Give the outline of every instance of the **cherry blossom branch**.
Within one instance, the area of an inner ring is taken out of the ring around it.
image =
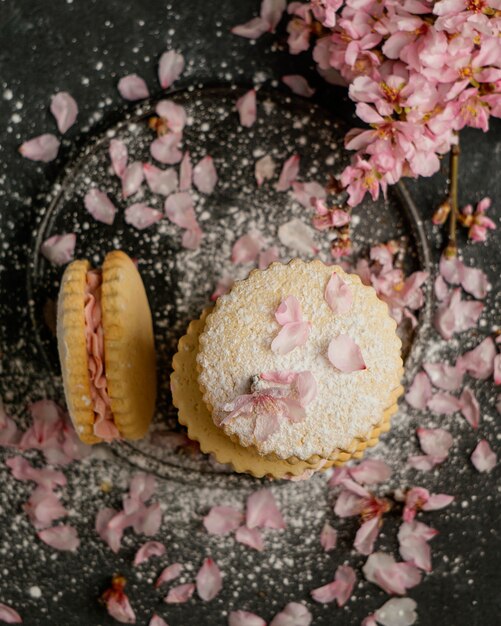
[[[445,251],[446,257],[451,258],[457,256],[457,220],[459,212],[458,203],[458,181],[459,161],[460,149],[458,136],[457,143],[452,145],[450,152],[449,192],[448,199],[450,207],[448,244]]]

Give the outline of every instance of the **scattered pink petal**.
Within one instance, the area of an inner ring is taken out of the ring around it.
[[[422,507],[423,511],[438,510],[444,508],[450,504],[454,500],[454,496],[443,494],[432,494],[429,499]]]
[[[9,446],[16,445],[18,442],[20,434],[15,421],[10,417],[9,417],[5,411],[1,397],[0,400],[0,446]]]
[[[134,101],[149,98],[149,91],[145,81],[141,77],[136,74],[131,74],[120,79],[118,83],[118,90],[120,94],[125,100]]]
[[[155,583],[156,588],[179,577],[183,569],[183,565],[179,563],[174,563],[167,567],[163,570]]]
[[[353,300],[353,295],[350,287],[335,271],[331,276],[326,286],[324,296],[327,303],[334,313],[339,314],[346,314],[351,308]]]
[[[180,191],[187,191],[191,189],[192,184],[193,170],[191,162],[189,150],[184,153],[184,154],[180,164],[179,181],[179,187]]]
[[[159,616],[155,614],[154,614],[151,619],[148,626],[169,626],[165,620]]]
[[[258,262],[258,268],[262,270],[267,269],[270,264],[279,260],[279,251],[276,246],[272,246],[267,249],[259,253]]]
[[[250,529],[245,526],[240,526],[235,535],[236,541],[254,549],[261,552],[264,548],[264,542],[261,534],[259,530],[255,528]]]
[[[203,523],[209,534],[220,535],[225,535],[237,529],[243,521],[244,516],[241,511],[229,506],[215,506],[209,511],[208,515],[203,518]]]
[[[361,625],[362,626],[378,626],[378,624],[375,619],[373,615],[371,614],[362,620]]]
[[[195,584],[191,583],[186,583],[181,585],[174,587],[169,590],[168,595],[164,598],[164,602],[168,604],[174,604],[187,602],[192,596],[195,590]]]
[[[23,623],[21,616],[11,607],[5,604],[0,603],[0,620],[6,623],[11,624],[18,624]]]
[[[60,133],[63,134],[75,123],[78,113],[78,107],[76,102],[70,94],[66,92],[60,92],[51,97],[51,103],[50,110],[56,120],[57,126]]]
[[[121,623],[130,624],[136,624],[136,617],[131,605],[128,597],[124,590],[126,582],[124,578],[116,574],[112,579],[111,587],[102,594],[101,598],[105,605],[110,616]]]
[[[198,248],[203,238],[203,233],[199,226],[195,227],[196,228],[186,230],[183,235],[182,240],[182,246],[187,249],[194,250]]]
[[[343,373],[350,373],[357,371],[365,370],[366,366],[360,349],[353,339],[347,335],[342,334],[330,341],[328,349],[328,357],[331,364]]]
[[[160,59],[159,64],[158,75],[160,84],[163,89],[166,89],[172,85],[179,77],[183,71],[185,66],[184,58],[182,54],[178,53],[173,50],[168,51],[163,53]]]
[[[404,562],[396,563],[392,555],[377,552],[370,555],[362,569],[367,580],[377,585],[389,594],[404,595],[409,587],[411,588],[419,584],[421,580],[421,574],[415,566],[409,563]]]
[[[303,97],[309,98],[313,96],[316,90],[309,85],[307,81],[303,76],[299,75],[287,75],[282,77],[282,82],[286,85],[291,89],[293,93]]]
[[[267,22],[270,32],[275,32],[276,27],[280,21],[283,14],[286,8],[286,0],[262,0],[260,12],[260,17]]]
[[[234,279],[229,276],[223,276],[218,282],[216,286],[215,290],[210,297],[211,301],[215,301],[220,296],[225,294],[229,292],[234,283]]]
[[[453,438],[449,432],[441,428],[433,429],[426,429],[421,427],[417,429],[417,433],[421,448],[426,454],[444,459],[448,456],[449,450],[453,442]]]
[[[417,621],[417,615],[415,611],[417,605],[415,601],[409,598],[392,598],[377,610],[374,614],[378,624],[382,626],[411,626]],[[368,624],[363,624],[363,626],[371,626]]]
[[[254,262],[260,251],[264,246],[264,237],[257,231],[253,231],[242,236],[233,244],[231,258],[232,263],[237,264],[244,264]]]
[[[172,132],[156,138],[150,145],[150,153],[156,160],[163,164],[172,165],[180,162],[184,154],[180,151],[179,147],[182,138],[180,133],[176,133]]]
[[[353,544],[355,549],[360,553],[364,555],[368,555],[372,553],[374,548],[374,544],[378,536],[380,529],[381,520],[377,515],[362,524],[358,530]]]
[[[63,551],[76,551],[80,544],[76,529],[69,525],[61,525],[59,526],[51,527],[38,532],[38,535],[41,540],[52,548]]]
[[[108,544],[112,551],[116,553],[119,551],[124,528],[126,523],[124,513],[120,513],[114,509],[108,508],[103,508],[98,513],[96,517],[95,526],[96,531],[103,541]]]
[[[246,526],[249,528],[265,528],[282,529],[286,527],[285,522],[278,508],[273,495],[269,489],[264,488],[248,496],[247,500],[246,519]]]
[[[126,223],[131,225],[140,230],[142,230],[149,227],[163,218],[163,213],[150,207],[143,203],[136,203],[126,208],[124,215]]]
[[[422,510],[426,511],[435,510],[448,506],[454,499],[454,497],[446,494],[430,494],[427,489],[420,487],[413,487],[405,493],[405,504],[403,512],[403,517],[404,521],[409,523],[413,521],[418,511]]]
[[[356,575],[353,569],[349,566],[342,565],[337,568],[334,581],[312,591],[311,594],[314,600],[321,603],[328,603],[335,600],[340,608],[347,602],[351,595],[356,581]]]
[[[280,226],[278,230],[278,238],[283,245],[292,249],[300,254],[309,255],[315,254],[319,251],[316,246],[312,229],[301,220],[296,217]]]
[[[84,204],[87,211],[91,214],[93,218],[108,225],[112,225],[114,220],[117,209],[116,208],[106,194],[96,188],[91,188],[86,194],[84,198]]]
[[[200,160],[193,170],[193,182],[199,191],[206,194],[211,194],[216,186],[218,178],[212,157],[206,156]]]
[[[425,571],[431,571],[431,551],[428,542],[438,534],[438,531],[420,522],[414,521],[410,523],[405,522],[401,524],[398,535],[400,554],[405,561]]]
[[[122,177],[122,197],[125,199],[135,194],[140,188],[144,179],[143,164],[136,161],[127,166]]]
[[[428,402],[427,407],[435,413],[440,414],[450,415],[457,411],[462,407],[459,399],[446,392],[436,392]]]
[[[295,154],[286,160],[282,168],[276,188],[277,191],[287,191],[291,186],[298,176],[300,163],[300,159],[299,155]]]
[[[46,133],[25,142],[19,147],[19,151],[22,156],[26,158],[34,161],[49,162],[54,160],[57,156],[60,145],[60,142],[55,135]]]
[[[323,527],[320,536],[320,542],[325,552],[328,552],[336,548],[337,540],[337,532],[331,525],[326,522]]]
[[[73,259],[76,242],[76,236],[73,232],[68,234],[56,235],[49,238],[42,243],[41,250],[41,254],[51,262],[56,265],[62,265],[68,263]]]
[[[481,302],[473,300],[461,300],[461,289],[455,289],[441,304],[436,312],[434,321],[435,327],[443,339],[450,340],[455,333],[462,332],[476,326],[476,325],[485,305]]]
[[[456,366],[451,366],[445,363],[423,363],[423,367],[428,375],[430,380],[434,386],[447,391],[454,391],[460,388],[463,380],[464,370],[456,364]]]
[[[307,607],[300,603],[290,602],[284,608],[284,609],[275,616],[270,623],[270,626],[310,626],[313,618]]]
[[[193,230],[198,227],[192,199],[189,193],[185,192],[178,192],[170,195],[165,202],[164,207],[166,215],[170,221],[184,229]]]
[[[163,556],[166,550],[164,545],[162,543],[155,541],[150,541],[143,544],[136,553],[133,564],[137,566],[148,560],[154,556]]]
[[[121,178],[126,170],[128,159],[128,150],[124,142],[118,139],[111,139],[109,147],[109,153],[112,167],[115,175]]]
[[[222,579],[220,570],[216,563],[210,558],[206,558],[196,576],[196,586],[197,592],[200,598],[205,601],[210,601],[218,595],[222,588]]]
[[[476,347],[460,356],[457,361],[457,365],[474,378],[484,380],[488,378],[492,375],[494,364],[494,359],[496,355],[496,348],[494,342],[491,337],[487,337]]]
[[[166,120],[170,132],[181,133],[185,127],[187,119],[186,112],[183,106],[177,104],[170,100],[161,100],[156,105],[155,110],[158,116]]]
[[[139,534],[144,534],[148,536],[153,536],[159,531],[162,521],[162,511],[158,502],[148,507],[142,506],[138,512],[134,515],[132,519],[134,531]]]
[[[432,396],[432,389],[430,381],[426,373],[424,372],[420,372],[415,377],[405,396],[406,401],[414,408],[419,409],[425,409]]]
[[[470,458],[473,465],[480,472],[490,473],[497,463],[497,455],[492,450],[488,442],[484,439],[477,444]]]
[[[480,409],[479,404],[473,392],[469,387],[465,387],[463,390],[459,399],[460,405],[460,409],[462,414],[468,422],[474,429],[478,428],[480,420]]]
[[[463,269],[461,284],[464,290],[478,299],[484,299],[490,286],[486,274],[480,269],[472,268],[465,266]]]
[[[407,466],[420,471],[431,471],[435,466],[440,464],[444,462],[445,458],[429,455],[415,455],[409,457],[407,461]]]
[[[293,190],[292,195],[301,205],[308,209],[310,209],[318,203],[323,201],[326,197],[326,191],[324,187],[318,183],[313,181],[304,183],[300,182],[293,182],[292,185]]]
[[[266,622],[256,614],[241,610],[235,611],[230,611],[228,621],[228,626],[266,626]]]
[[[447,296],[449,292],[448,286],[444,280],[441,275],[438,275],[435,280],[434,287],[435,295],[439,301],[443,301]]]
[[[254,39],[258,38],[265,33],[269,31],[269,25],[267,21],[260,17],[256,17],[245,23],[234,27],[231,30],[232,33],[239,36],[250,39]]]
[[[11,470],[12,475],[15,479],[23,481],[32,481],[41,487],[51,490],[59,486],[65,486],[67,482],[63,473],[49,468],[43,468],[39,469],[34,467],[22,456],[17,456],[6,459],[5,463]]]
[[[256,120],[257,115],[256,96],[256,89],[251,89],[237,100],[236,104],[236,108],[238,112],[241,125],[248,128],[252,127]]]
[[[367,459],[353,467],[349,468],[349,473],[353,479],[362,484],[367,485],[371,485],[387,481],[391,476],[392,470],[384,461],[377,459]]]
[[[262,185],[265,180],[269,180],[274,177],[275,167],[276,167],[275,163],[270,155],[266,155],[255,162],[255,176],[258,187]]]
[[[178,176],[176,171],[174,168],[170,168],[163,170],[150,163],[145,163],[143,166],[143,171],[148,185],[152,193],[168,196],[175,191],[178,185]]]

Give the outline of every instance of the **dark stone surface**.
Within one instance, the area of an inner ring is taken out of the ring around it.
[[[249,85],[257,72],[264,72],[271,82],[287,73],[303,73],[318,90],[317,100],[338,116],[350,121],[351,107],[342,89],[326,87],[315,73],[308,55],[292,57],[286,52],[283,30],[275,37],[267,34],[254,44],[230,34],[229,28],[256,15],[258,2],[179,0],[168,3],[160,1],[81,0],[44,2],[37,0],[0,0],[0,245],[10,253],[0,256],[0,282],[1,392],[5,395],[16,385],[16,393],[30,392],[30,376],[20,377],[34,358],[29,341],[29,321],[26,313],[26,265],[41,199],[66,163],[86,141],[86,136],[113,123],[126,107],[115,89],[119,77],[134,72],[145,78],[155,96],[157,58],[167,47],[183,51],[189,65],[178,86],[209,84],[230,81]],[[466,460],[480,436],[464,428],[457,443],[459,460],[440,471],[437,485],[429,475],[421,482],[435,492],[455,493],[457,515],[439,518],[441,534],[433,543],[433,554],[448,555],[437,560],[436,572],[408,594],[418,601],[419,625],[432,626],[441,622],[457,626],[490,626],[498,623],[501,615],[499,554],[500,546],[499,467],[488,476],[476,473]],[[14,537],[1,538],[13,545],[10,555],[2,552],[2,565],[17,573],[13,578],[1,575],[0,601],[26,602],[27,587],[48,574],[64,591],[68,577],[79,579],[78,590],[63,594],[59,601],[44,597],[45,613],[35,604],[24,611],[26,625],[88,625],[113,623],[94,603],[111,570],[129,567],[130,555],[117,557],[113,567],[102,561],[94,568],[79,566],[74,557],[64,555],[50,566],[51,560],[31,562]],[[460,203],[474,202],[487,194],[499,203],[501,187],[501,123],[494,121],[490,132],[468,131],[462,134]],[[69,90],[80,105],[79,123],[66,134],[58,161],[43,167],[23,159],[16,152],[21,141],[44,132],[53,132],[56,126],[47,111],[50,95],[60,90]],[[499,280],[501,233],[500,229],[484,244],[463,246],[465,260],[487,271],[494,286],[486,300],[485,324],[481,330],[488,334],[499,321]],[[365,607],[360,601],[352,612],[314,608],[315,624],[355,624],[384,601],[384,595],[371,586],[372,598]],[[445,189],[444,176],[440,175],[408,184],[424,219],[429,218]],[[215,608],[180,607],[168,615],[170,626],[225,623]],[[494,394],[484,388],[480,395],[484,419],[480,431],[495,447],[499,440],[499,417],[494,410]],[[451,357],[478,342],[474,332],[463,337],[463,346],[452,345]],[[249,609],[270,617],[265,598],[248,604]],[[438,232],[429,227],[429,237],[437,259],[442,245]],[[18,499],[2,500],[3,514],[18,513]],[[282,572],[277,572],[276,593],[279,597]],[[311,588],[326,581],[321,572]],[[146,607],[149,589],[142,585]],[[194,555],[196,545],[187,551]]]

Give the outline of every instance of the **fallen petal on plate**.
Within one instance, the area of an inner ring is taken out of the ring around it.
[[[407,403],[414,408],[419,409],[425,409],[432,396],[432,389],[430,381],[426,373],[424,372],[420,372],[415,377],[405,396]]]
[[[149,227],[163,218],[163,213],[150,207],[142,203],[135,203],[127,208],[124,214],[126,223],[131,225],[140,230],[142,230]]]
[[[94,219],[108,225],[112,225],[116,214],[117,210],[112,201],[108,198],[107,194],[95,188],[91,188],[86,194],[84,198],[84,206]]]
[[[131,74],[120,79],[118,83],[118,91],[123,98],[130,101],[135,101],[148,98],[149,94],[148,88],[145,81],[141,77],[136,74]]]
[[[228,626],[266,626],[265,620],[256,615],[256,614],[241,610],[231,611],[229,615],[228,622]]]
[[[235,537],[236,541],[254,549],[261,552],[264,548],[264,542],[262,536],[260,532],[257,528],[250,529],[245,526],[240,526],[236,532]]]
[[[19,151],[22,156],[26,158],[34,161],[49,162],[53,160],[57,157],[58,151],[60,146],[60,142],[55,135],[46,133],[25,142],[19,147]]]
[[[164,544],[156,541],[150,541],[143,544],[138,550],[135,556],[133,564],[137,566],[148,560],[154,556],[163,556],[166,550]]]
[[[168,604],[174,604],[187,602],[192,596],[195,590],[195,583],[187,583],[174,587],[168,591],[168,595],[164,598],[164,602]]]
[[[50,110],[56,120],[57,126],[60,133],[63,134],[75,123],[78,113],[78,107],[76,102],[70,94],[66,92],[60,92],[52,96]]]
[[[290,602],[285,606],[283,610],[276,615],[271,621],[269,626],[309,626],[312,622],[313,617],[307,607],[300,603],[294,602]]]
[[[172,50],[163,53],[160,58],[158,72],[159,81],[162,88],[166,89],[172,85],[179,77],[183,71],[185,66],[185,63],[183,55]]]
[[[254,262],[264,245],[264,237],[257,231],[253,231],[242,236],[233,244],[231,258],[232,263],[237,264],[244,264]]]
[[[475,468],[480,472],[490,473],[497,463],[497,455],[492,450],[488,442],[484,439],[478,443],[471,456],[471,461]]]
[[[203,519],[203,523],[208,533],[216,535],[225,535],[237,529],[243,521],[244,517],[242,512],[230,506],[214,506]]]
[[[38,535],[41,540],[52,548],[63,551],[76,551],[80,545],[80,541],[78,537],[77,530],[73,527],[69,525],[60,525],[39,531]]]
[[[246,519],[246,526],[249,528],[265,528],[282,529],[286,527],[285,522],[278,508],[274,497],[271,491],[267,488],[263,488],[249,496],[247,500]]]
[[[52,263],[55,265],[62,265],[67,263],[73,259],[76,242],[76,234],[70,232],[69,234],[55,235],[49,238],[42,243],[40,250],[42,255]]]
[[[299,75],[286,75],[282,77],[282,82],[290,88],[292,92],[300,96],[304,97],[309,98],[313,96],[316,90],[309,85],[307,81],[303,76]]]
[[[281,171],[276,187],[276,191],[286,191],[290,188],[292,184],[296,179],[299,172],[300,162],[300,157],[296,154],[287,159],[284,164]]]
[[[235,35],[250,39],[254,39],[258,38],[266,32],[268,32],[270,27],[267,21],[260,17],[256,17],[245,23],[236,26],[231,29],[231,32]]]
[[[222,588],[222,579],[220,570],[216,563],[210,558],[206,558],[196,576],[196,586],[197,592],[200,598],[205,601],[209,601],[216,597]]]
[[[197,189],[203,193],[208,194],[212,193],[218,181],[218,177],[212,157],[206,156],[200,160],[193,170],[193,182]]]
[[[252,127],[256,120],[257,115],[256,94],[255,89],[251,89],[237,100],[236,104],[236,108],[238,112],[241,125],[248,128]]]

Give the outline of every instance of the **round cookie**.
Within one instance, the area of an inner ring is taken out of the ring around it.
[[[374,289],[362,284],[358,276],[348,274],[337,266],[327,266],[318,260],[307,263],[296,259],[285,265],[275,262],[266,271],[254,270],[246,280],[236,283],[230,293],[219,298],[200,338],[200,350],[197,358],[198,380],[206,404],[216,425],[242,446],[254,448],[257,454],[269,460],[303,461],[316,466],[322,459],[339,460],[340,450],[354,455],[373,438],[373,431],[382,421],[386,410],[394,412],[396,400],[402,391],[400,380],[403,372],[400,354],[401,343],[396,334],[396,323],[389,315],[387,305],[378,299]],[[263,439],[255,436],[255,420],[246,415],[232,417],[230,407],[238,405],[239,399],[256,393],[256,379],[260,385],[263,373],[278,372],[308,372],[313,375],[318,391],[315,398],[304,408],[305,418],[297,421],[281,419],[277,430]],[[307,342],[282,355],[272,350],[271,345],[281,328],[275,317],[277,307],[290,296],[296,298],[300,306],[303,320],[310,322],[311,330]],[[340,336],[348,336],[360,349],[366,369],[346,373],[333,366],[328,357],[329,341]],[[352,295],[352,303],[347,312],[334,313],[323,296],[333,272],[347,285]]]

